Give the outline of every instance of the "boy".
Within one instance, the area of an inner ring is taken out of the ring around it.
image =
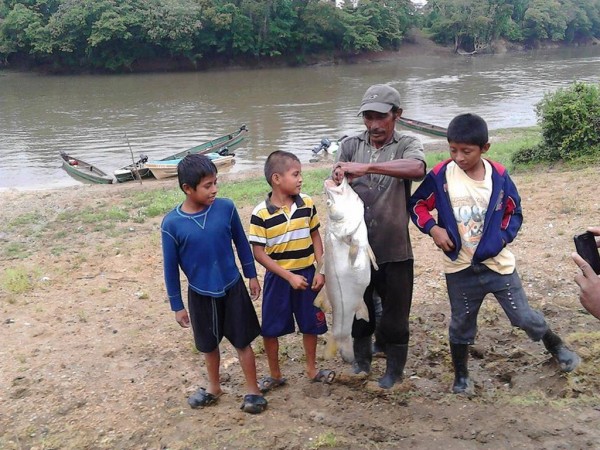
[[[260,326],[253,304],[236,265],[232,244],[235,244],[244,275],[249,281],[249,285],[253,298],[257,298],[260,292],[253,256],[237,211],[231,199],[217,198],[217,169],[206,155],[192,154],[182,159],[177,167],[179,186],[186,195],[184,202],[166,215],[161,225],[165,283],[172,310],[181,327],[192,327],[196,348],[204,354],[208,377],[208,387],[200,389],[187,399],[192,408],[204,407],[214,404],[222,394],[219,369],[220,363],[219,343],[225,336],[236,349],[245,378],[247,391],[241,409],[246,412],[255,414],[266,410],[267,402],[258,389],[254,353],[250,344],[260,333]],[[188,279],[188,299],[189,315],[184,306],[181,294],[179,266]]]
[[[468,375],[468,346],[474,344],[477,327],[477,315],[485,295],[490,293],[494,295],[507,315],[512,325],[523,329],[533,341],[542,340],[546,348],[557,360],[563,372],[570,372],[578,366],[580,360],[547,325],[542,314],[530,307],[515,267],[515,256],[505,247],[515,238],[522,223],[520,199],[516,188],[504,167],[496,162],[481,157],[489,148],[487,123],[475,114],[463,114],[454,118],[448,126],[447,135],[451,158],[434,167],[410,199],[411,217],[416,226],[424,233],[431,235],[435,243],[444,253],[444,266],[451,313],[449,332],[450,347],[455,376],[452,391],[456,393],[470,392],[470,381]],[[437,209],[437,222],[429,212]]]
[[[265,393],[286,383],[286,379],[282,375],[278,358],[278,337],[295,332],[294,317],[303,336],[307,376],[313,381],[331,383],[335,377],[335,372],[328,370],[317,370],[316,365],[317,336],[327,332],[325,314],[312,304],[324,284],[324,276],[315,271],[314,263],[321,265],[323,246],[318,228],[320,224],[316,209],[310,197],[300,193],[302,185],[301,164],[297,157],[290,152],[274,151],[267,159],[264,170],[266,179],[272,189],[266,200],[257,205],[252,214],[249,236],[255,259],[266,268],[262,308],[262,334],[271,376],[262,378],[259,385],[261,392]]]

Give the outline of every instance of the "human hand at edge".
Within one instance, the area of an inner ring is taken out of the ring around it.
[[[183,309],[175,312],[175,318],[178,324],[183,328],[189,328],[190,326],[190,321],[188,313],[186,309],[185,308]]]
[[[446,230],[438,225],[436,225],[430,229],[430,234],[433,239],[436,246],[444,251],[452,251],[455,247]]]
[[[596,236],[600,237],[600,227],[589,227],[588,226],[587,231],[595,235]],[[600,247],[600,240],[598,239],[596,239],[596,244],[599,249]]]
[[[317,272],[313,278],[313,280],[311,288],[313,291],[318,292],[322,289],[325,283],[325,279],[324,275],[321,274]]]
[[[261,292],[261,287],[259,282],[257,278],[250,278],[249,281],[249,286],[251,298],[252,301],[257,300]]]
[[[580,288],[580,301],[583,307],[591,314],[598,319],[600,319],[600,276],[596,274],[589,264],[577,253],[573,252],[571,256],[574,261],[581,270],[583,272],[575,276],[575,281]]]

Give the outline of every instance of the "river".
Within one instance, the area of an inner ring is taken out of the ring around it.
[[[399,90],[403,100],[404,116],[445,126],[459,112],[476,112],[487,120],[491,129],[536,125],[535,105],[546,93],[569,85],[575,80],[600,83],[600,46],[487,56],[421,56],[361,64],[251,70],[226,70],[196,73],[54,76],[0,70],[0,190],[52,188],[80,184],[62,170],[58,154],[61,150],[94,164],[110,173],[131,161],[131,151],[137,157],[141,152],[155,160],[233,131],[245,123],[251,132],[241,145],[235,148],[236,164],[227,170],[237,172],[261,167],[269,152],[279,149],[294,152],[304,164],[312,157],[311,149],[325,136],[331,140],[362,129],[362,121],[356,114],[364,91],[370,84],[387,83]]]

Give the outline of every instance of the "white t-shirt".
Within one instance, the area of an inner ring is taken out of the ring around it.
[[[485,215],[487,211],[492,191],[492,168],[488,161],[483,159],[485,171],[484,179],[480,181],[471,178],[453,162],[449,163],[446,170],[446,177],[448,192],[462,244],[457,258],[454,262],[444,254],[444,269],[446,273],[456,273],[470,266],[473,256],[481,238],[483,232]],[[511,274],[515,267],[515,256],[505,247],[498,255],[481,262],[488,267],[499,274]]]

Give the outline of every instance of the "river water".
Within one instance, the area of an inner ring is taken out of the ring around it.
[[[313,156],[311,150],[324,136],[332,140],[363,129],[361,118],[356,115],[362,95],[370,84],[387,83],[398,89],[403,99],[404,116],[445,126],[459,112],[476,112],[487,120],[491,129],[530,126],[536,124],[535,105],[546,93],[568,85],[575,80],[600,83],[600,46],[490,56],[404,57],[396,60],[349,65],[251,70],[214,71],[199,73],[172,73],[111,75],[49,76],[0,70],[0,188],[35,189],[80,184],[62,170],[58,154],[61,149],[110,172],[131,162],[131,155],[147,154],[152,159],[158,159],[235,130],[245,123],[251,132],[235,150],[237,163],[227,171],[237,172],[261,167],[267,155],[277,149],[294,152],[304,164]],[[421,135],[423,141],[432,139]]]

